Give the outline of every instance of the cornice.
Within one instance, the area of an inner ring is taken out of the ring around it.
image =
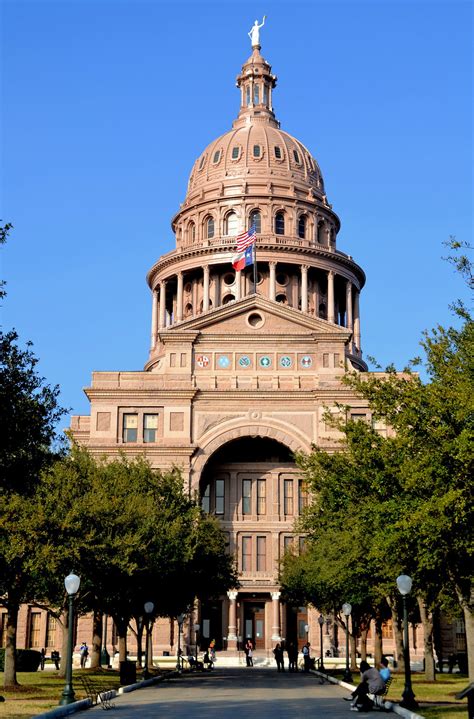
[[[103,400],[119,398],[120,399],[141,399],[153,395],[153,400],[185,400],[192,401],[196,394],[197,389],[190,389],[182,390],[170,388],[132,388],[134,387],[126,388],[119,387],[113,388],[100,388],[88,387],[82,389],[90,401],[95,400]]]

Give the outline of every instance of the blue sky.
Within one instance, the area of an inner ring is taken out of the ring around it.
[[[151,302],[144,275],[159,256],[175,246],[169,222],[185,196],[187,181],[193,162],[211,140],[229,129],[238,111],[239,95],[234,80],[251,51],[247,33],[256,17],[268,16],[261,34],[262,52],[279,78],[273,102],[282,127],[307,145],[321,166],[329,199],[342,222],[337,246],[355,257],[368,276],[361,300],[363,352],[401,367],[417,352],[422,330],[452,320],[448,304],[465,291],[450,266],[440,259],[446,252],[441,243],[453,234],[460,240],[472,240],[472,3],[453,0],[378,2],[229,1],[216,3],[148,0],[62,0],[58,2],[4,0],[2,4],[2,218],[16,226],[3,254],[1,274],[9,284],[1,318],[4,328],[15,327],[23,340],[32,339],[42,375],[62,389],[62,403],[76,413],[89,412],[82,388],[89,384],[92,370],[141,370],[149,350]]]

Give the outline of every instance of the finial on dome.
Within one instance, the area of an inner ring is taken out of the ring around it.
[[[248,34],[251,39],[252,48],[260,48],[259,33],[260,28],[265,24],[266,15],[264,15],[262,21],[262,22],[259,26],[258,21],[259,20],[255,20],[254,24]]]

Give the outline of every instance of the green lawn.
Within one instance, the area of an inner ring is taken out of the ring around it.
[[[64,686],[64,679],[58,679],[56,671],[47,670],[43,672],[18,673],[17,677],[20,684],[16,691],[5,691],[2,687],[3,681],[0,685],[0,694],[4,696],[6,701],[0,705],[0,716],[4,719],[28,719],[58,705]],[[73,672],[73,683],[76,699],[84,699],[86,695],[78,678],[82,674],[86,674],[101,684],[101,688],[117,689],[120,685],[119,672],[111,670],[103,671],[81,670]]]

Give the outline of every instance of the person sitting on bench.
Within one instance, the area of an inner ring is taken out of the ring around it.
[[[373,706],[373,701],[369,698],[368,694],[381,695],[385,690],[385,683],[377,669],[371,667],[366,661],[362,660],[360,664],[361,680],[359,684],[349,697],[345,697],[346,700],[351,701],[351,710],[357,712],[370,710]]]

